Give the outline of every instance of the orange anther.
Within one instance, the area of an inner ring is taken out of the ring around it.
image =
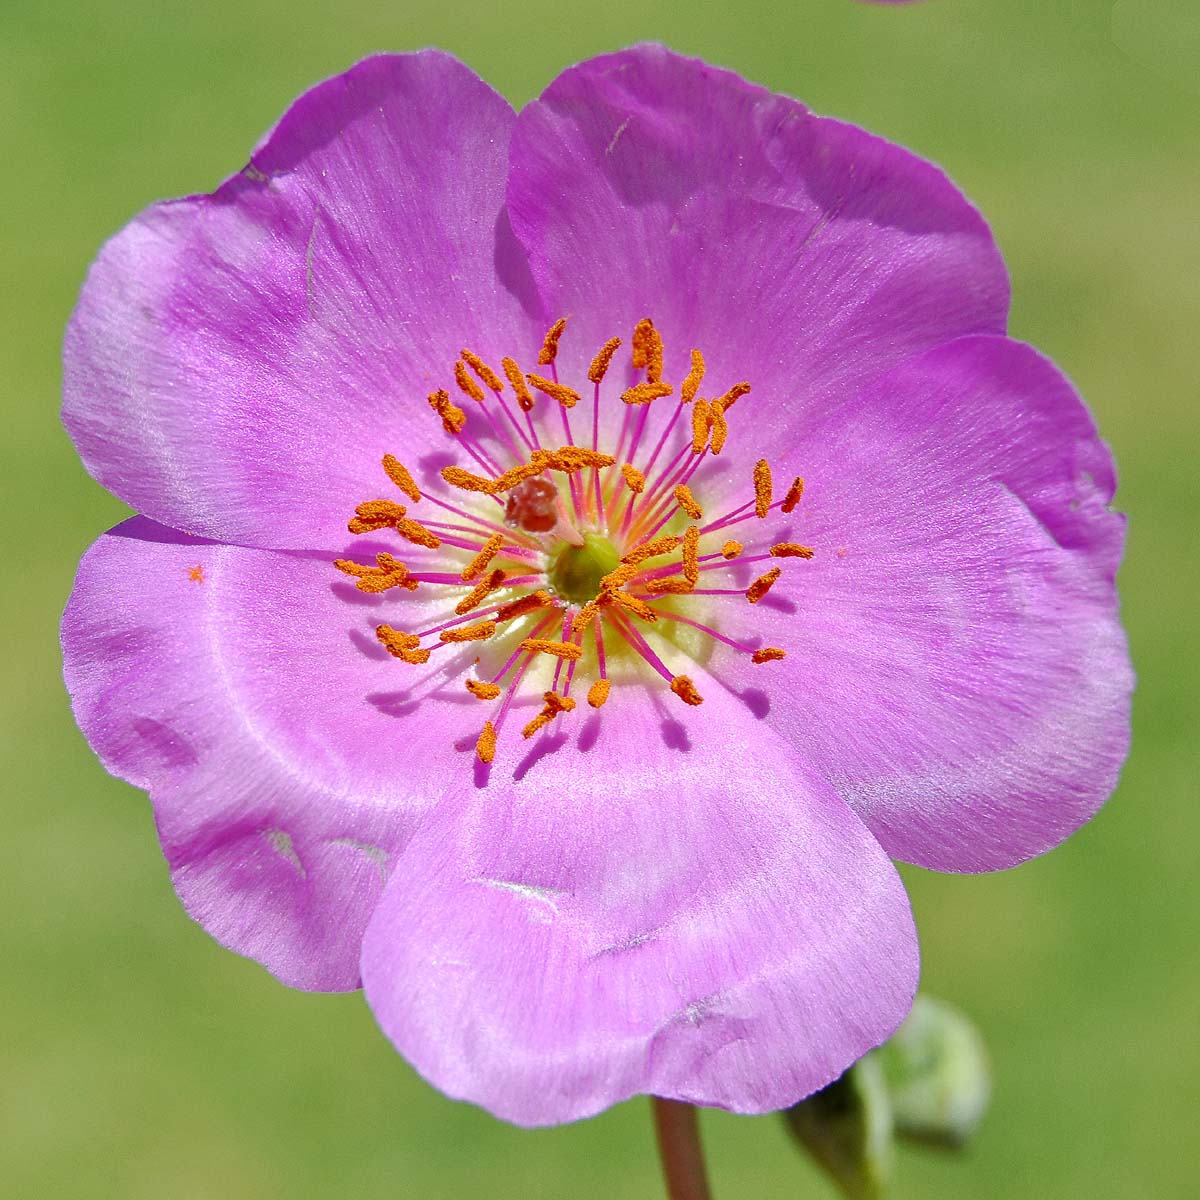
[[[537,360],[539,365],[548,365],[554,363],[557,355],[559,340],[566,326],[567,318],[563,317],[555,321],[546,334]]]
[[[685,675],[678,675],[673,678],[670,684],[670,690],[686,703],[691,706],[698,706],[704,701],[691,679]]]
[[[626,609],[642,620],[652,623],[657,621],[658,615],[650,606],[640,599],[623,590],[615,590],[604,593],[606,599]]]
[[[651,403],[653,400],[670,395],[673,391],[672,385],[656,381],[639,383],[625,390],[621,395],[622,402],[632,405],[642,405]]]
[[[503,391],[503,383],[493,370],[477,355],[468,349],[462,349],[461,354],[462,358],[471,368],[486,387],[498,394]]]
[[[476,752],[479,760],[485,764],[492,764],[496,748],[496,731],[492,721],[486,721],[477,741]]]
[[[497,554],[504,543],[504,534],[497,533],[489,537],[480,550],[463,570],[461,576],[464,582],[469,582],[479,576]]]
[[[473,695],[482,700],[493,700],[501,694],[501,687],[495,683],[468,678],[465,682],[466,689]]]
[[[601,468],[614,465],[616,461],[613,456],[583,447],[573,446],[563,446],[556,451],[546,454],[545,466],[552,470],[570,473],[589,467]],[[539,452],[535,451],[534,458],[536,459]]]
[[[728,436],[728,424],[725,418],[724,409],[719,402],[711,402],[710,407],[710,422],[711,432],[710,449],[714,455],[719,455],[725,444]]]
[[[444,430],[449,434],[456,435],[460,433],[465,426],[466,418],[464,411],[460,408],[453,404],[448,393],[442,388],[428,396],[428,403],[441,418]]]
[[[409,541],[430,549],[435,549],[441,546],[441,539],[435,534],[413,519],[405,517],[395,521],[394,527],[399,535]]]
[[[511,620],[546,607],[554,606],[554,599],[547,591],[540,589],[509,602],[501,607],[497,612],[494,619],[498,622]]]
[[[394,484],[415,503],[421,499],[421,494],[410,473],[392,454],[385,454],[382,461],[383,468]]]
[[[692,412],[692,451],[696,456],[704,453],[712,426],[709,402],[703,398],[696,400]]]
[[[620,588],[637,576],[642,568],[636,563],[624,562],[599,580],[599,585],[602,592],[612,591]]]
[[[685,530],[682,551],[684,576],[692,586],[695,586],[699,579],[698,547],[700,532],[697,526],[691,525]]]
[[[761,459],[756,464],[753,474],[753,479],[755,491],[755,512],[757,517],[761,519],[766,517],[770,509],[772,496],[772,480],[770,468],[767,460]]]
[[[560,403],[565,408],[570,409],[578,403],[580,398],[577,392],[570,388],[536,374],[527,374],[527,380],[534,388]]]
[[[777,567],[770,570],[752,582],[746,592],[746,597],[751,604],[756,604],[765,596],[781,574],[781,569]]]
[[[465,491],[488,494],[495,494],[497,490],[497,481],[492,479],[474,474],[456,466],[447,466],[442,469],[441,476],[446,482],[455,487]]]
[[[503,585],[505,578],[505,572],[497,568],[477,583],[470,593],[457,603],[455,611],[458,615],[464,615],[476,607],[491,593]]]
[[[582,647],[575,643],[536,638],[527,638],[521,644],[521,648],[528,651],[545,653],[567,660],[578,660],[582,655]]]
[[[485,398],[483,391],[477,382],[468,372],[464,363],[459,359],[455,364],[454,372],[455,376],[455,381],[460,390],[471,399],[482,404]]]
[[[663,361],[663,346],[661,338],[650,318],[644,318],[636,324],[632,341],[632,364],[635,369],[645,369],[649,383],[656,383],[661,380]]]
[[[724,543],[721,551],[723,558],[730,560],[741,554],[744,548],[742,544],[734,540],[729,540]]]
[[[815,551],[810,547],[797,543],[783,542],[771,547],[770,554],[775,557],[796,557],[806,559],[812,559]]]
[[[602,707],[608,698],[610,692],[611,682],[608,678],[603,678],[594,682],[589,689],[587,696],[587,701],[590,706],[597,709]]]
[[[804,479],[797,476],[793,481],[781,505],[781,512],[786,514],[792,512],[799,502],[803,494],[804,488]]]
[[[591,624],[599,612],[599,606],[595,600],[591,600],[582,606],[573,619],[571,629],[572,636],[578,638]]]
[[[787,655],[783,649],[775,647],[765,647],[754,652],[752,656],[752,662],[756,664],[761,664],[782,659]]]
[[[696,501],[687,485],[681,484],[674,489],[674,497],[681,510],[689,517],[694,520],[700,520],[703,515],[702,509]]]
[[[459,643],[486,640],[496,634],[497,626],[494,620],[489,619],[475,624],[444,630],[439,635],[439,639],[444,643]]]
[[[636,564],[671,552],[680,545],[682,539],[673,535],[664,535],[651,541],[642,543],[634,547],[622,557],[622,562],[628,564]]]
[[[407,511],[405,507],[388,500],[374,500],[361,503],[355,509],[356,516],[350,520],[347,527],[349,532],[356,535],[396,526],[404,518]]]
[[[748,393],[751,389],[751,384],[743,381],[735,385],[713,403],[718,404],[723,412],[728,412],[734,405],[740,397]]]
[[[676,577],[667,577],[650,580],[645,585],[645,590],[649,593],[659,595],[667,594],[672,595],[680,595],[690,593],[695,586],[694,582]]]
[[[376,628],[376,637],[391,655],[411,664],[423,664],[429,660],[430,650],[419,648],[419,639],[414,635],[402,632],[384,624]]]
[[[501,361],[502,368],[516,395],[518,404],[523,411],[528,412],[533,408],[534,402],[533,396],[529,391],[524,375],[519,366],[511,357],[504,357]]]
[[[630,464],[624,464],[621,468],[621,474],[630,490],[636,495],[641,494],[644,490],[646,481],[644,475]]]
[[[602,381],[609,367],[615,352],[621,344],[621,338],[613,337],[606,342],[593,359],[587,374],[589,381],[598,384]]]
[[[692,349],[691,354],[691,368],[681,387],[681,402],[686,404],[693,400],[704,377],[706,367],[703,356],[698,349]]]

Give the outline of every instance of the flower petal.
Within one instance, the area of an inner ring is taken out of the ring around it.
[[[779,1109],[823,1085],[891,1032],[910,1006],[919,965],[907,897],[893,867],[864,827],[812,769],[714,682],[696,675],[706,702],[689,725],[662,720],[640,687],[618,685],[604,710],[585,719],[574,740],[547,735],[515,772],[498,758],[488,785],[449,797],[402,855],[364,940],[363,975],[367,999],[395,1046],[437,1087],[521,1125],[537,1125],[583,1118],[636,1093],[652,1093],[750,1113]]]
[[[704,394],[717,394],[741,379],[751,380],[758,403],[819,412],[853,396],[860,386],[911,354],[967,332],[1004,332],[1009,290],[1002,261],[983,219],[935,166],[859,129],[808,113],[802,105],[706,65],[649,44],[591,60],[567,71],[518,116],[513,138],[509,209],[515,230],[527,247],[543,300],[554,315],[575,314],[562,353],[578,374],[596,345],[651,316],[667,342],[667,379],[682,380],[693,345],[704,351],[710,368]]]
[[[80,728],[111,773],[151,792],[160,836],[176,887],[187,910],[224,945],[257,959],[289,985],[322,991],[357,987],[360,937],[391,862],[447,782],[432,768],[414,782],[411,763],[425,750],[421,722],[410,719],[397,692],[396,666],[371,636],[381,606],[335,580],[330,564],[322,559],[204,543],[136,517],[99,539],[83,560],[63,623],[66,680]],[[424,710],[438,720],[436,696]]]
[[[462,346],[495,357],[540,338],[514,293],[528,269],[502,214],[512,109],[464,65],[438,51],[373,57],[300,96],[254,154],[250,164],[213,194],[152,206],[108,243],[93,266],[67,333],[64,354],[64,420],[91,473],[121,499],[165,524],[224,540],[273,547],[328,548],[340,545],[353,505],[384,484],[378,464],[384,452],[403,453],[421,481],[421,457],[446,447],[440,424],[424,402],[426,394],[445,383]]]
[[[813,423],[795,449],[808,483],[788,536],[817,549],[813,561],[796,563],[776,589],[783,603],[729,609],[730,631],[788,649],[772,697],[770,722],[805,748],[894,857],[939,870],[977,871],[1010,866],[1059,844],[1108,798],[1127,750],[1132,679],[1113,581],[1123,542],[1124,519],[1107,508],[1115,488],[1114,464],[1069,381],[1031,348],[1003,338],[973,337],[950,343],[904,364],[823,424]]]

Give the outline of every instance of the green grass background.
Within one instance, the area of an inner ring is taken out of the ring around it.
[[[289,993],[255,965],[222,951],[182,914],[169,887],[144,796],[104,775],[73,726],[60,682],[56,627],[79,553],[124,510],[86,477],[57,421],[60,335],[87,265],[102,240],[153,199],[207,189],[245,161],[250,146],[298,91],[372,50],[439,44],[457,53],[519,104],[534,96],[567,62],[641,38],[661,39],[905,143],[942,163],[991,218],[1014,276],[1013,330],[1051,353],[1082,387],[1118,457],[1131,538],[1121,586],[1140,679],[1133,754],[1116,797],[1090,826],[1048,859],[986,878],[906,872],[923,938],[926,986],[971,1011],[995,1054],[995,1104],[975,1146],[961,1159],[913,1151],[902,1156],[897,1197],[1169,1199],[1200,1195],[1197,919],[1197,478],[1200,311],[1200,27],[1188,0],[935,0],[899,9],[828,0],[755,3],[523,0],[495,5],[451,0],[229,0],[216,4],[7,0],[0,12],[0,368],[4,683],[0,714],[0,1195],[19,1197],[239,1198],[652,1197],[659,1192],[644,1100],[573,1127],[525,1133],[434,1093],[388,1048],[359,997]],[[827,1184],[793,1152],[776,1121],[708,1113],[704,1119],[717,1197],[831,1197]]]

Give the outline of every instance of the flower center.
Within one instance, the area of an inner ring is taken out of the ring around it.
[[[578,547],[567,543],[554,554],[547,572],[547,580],[554,591],[569,604],[581,606],[596,600],[602,590],[602,580],[620,566],[620,557],[611,540],[597,533],[583,534],[584,545]]]
[[[498,706],[484,723],[475,748],[481,762],[490,764],[517,694],[541,691],[544,706],[521,730],[528,739],[574,708],[576,674],[587,680],[586,702],[598,710],[625,677],[656,673],[685,705],[699,706],[704,700],[691,678],[664,662],[706,643],[764,664],[785,657],[784,649],[732,637],[721,629],[718,597],[755,605],[763,601],[782,575],[780,560],[812,558],[814,551],[779,528],[779,516],[793,513],[804,490],[799,476],[777,500],[769,462],[759,458],[744,486],[748,499],[724,512],[705,511],[706,466],[723,450],[730,431],[728,413],[751,386],[740,382],[713,400],[699,396],[706,365],[698,349],[678,390],[664,379],[663,341],[649,318],[639,322],[632,336],[632,381],[619,395],[623,414],[612,445],[600,448],[602,389],[621,339],[611,338],[596,354],[586,375],[592,387],[590,436],[576,437],[571,414],[583,397],[558,378],[556,359],[565,318],[549,329],[538,357],[539,372],[524,372],[513,358],[501,358],[504,379],[470,349],[454,364],[455,386],[469,404],[461,408],[444,389],[429,395],[429,405],[462,457],[420,483],[394,455],[385,454],[382,466],[396,488],[426,515],[419,521],[397,500],[377,499],[359,503],[348,527],[351,534],[395,534],[404,544],[405,560],[379,551],[373,565],[342,558],[333,564],[364,592],[400,598],[395,619],[376,628],[377,639],[393,657],[413,666],[428,664],[435,653],[452,656],[430,671],[438,686],[458,673],[471,696]],[[415,632],[404,618],[403,593],[441,588],[447,610]],[[504,397],[506,379],[518,411]]]

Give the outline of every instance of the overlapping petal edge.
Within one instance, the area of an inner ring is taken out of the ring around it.
[[[1057,844],[1104,802],[1126,752],[1131,679],[1112,581],[1123,541],[1111,461],[1072,387],[1036,353],[1004,338],[1008,282],[986,225],[937,169],[878,139],[659,47],[640,47],[570,69],[519,115],[462,65],[439,53],[374,57],[301,97],[238,174],[213,195],[152,207],[105,247],[86,284],[65,347],[65,422],[95,478],[145,514],[102,537],[85,558],[63,624],[66,676],[80,726],[110,771],[148,791],[182,902],[222,942],[303,988],[366,988],[380,1022],[401,1051],[438,1087],[526,1125],[574,1119],[641,1091],[753,1112],[781,1107],[822,1085],[897,1026],[916,988],[917,947],[905,896],[886,854],[950,871],[1005,867]],[[345,548],[345,517],[389,448],[415,459],[440,452],[432,424],[411,412],[463,345],[530,348],[559,314],[573,314],[567,370],[650,312],[678,375],[689,347],[704,342],[714,370],[755,379],[759,441],[811,480],[804,536],[818,549],[799,603],[753,614],[759,629],[793,648],[770,681],[723,662],[699,678],[707,704],[686,726],[641,689],[618,692],[603,713],[554,732],[474,786],[461,702],[435,693],[413,706],[371,634],[381,601],[329,580],[329,557]]]

